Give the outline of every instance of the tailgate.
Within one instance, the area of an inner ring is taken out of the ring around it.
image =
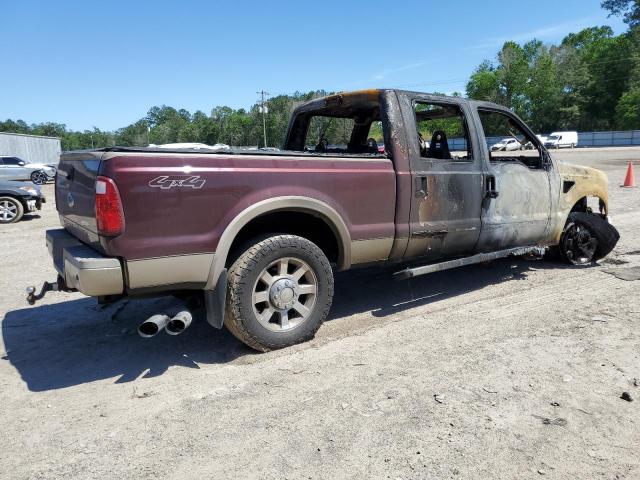
[[[102,152],[71,152],[62,154],[58,168],[55,190],[56,206],[62,224],[66,230],[83,242],[90,245],[98,250],[102,250],[100,246],[97,230],[95,214],[95,180],[98,174]]]

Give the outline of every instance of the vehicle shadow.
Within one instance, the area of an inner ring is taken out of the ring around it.
[[[27,213],[26,212],[20,221],[24,222],[27,221],[37,220],[42,218],[39,214]]]
[[[146,378],[162,375],[171,365],[197,369],[199,363],[223,363],[254,352],[238,341],[226,330],[219,331],[212,328],[204,321],[194,321],[192,326],[179,336],[170,336],[163,332],[151,339],[142,339],[136,332],[138,324],[155,313],[178,313],[182,303],[172,297],[127,302],[117,315],[122,302],[102,310],[93,299],[87,298],[11,311],[6,314],[2,322],[2,333],[7,359],[16,368],[31,391],[43,391],[68,387],[98,380],[116,377],[116,384],[129,382],[141,377]]]
[[[203,312],[195,312],[196,319],[191,327],[179,336],[169,336],[163,332],[151,339],[141,339],[136,332],[137,324],[155,313],[175,313],[181,309],[181,302],[171,297],[117,303],[106,308],[99,307],[93,299],[85,298],[9,311],[2,320],[2,332],[7,359],[16,368],[31,391],[47,391],[115,377],[117,383],[126,383],[141,377],[146,378],[162,375],[171,365],[197,369],[199,364],[228,363],[240,357],[256,353],[235,339],[226,329],[219,331],[210,327],[203,318]],[[503,259],[486,264],[471,266],[397,282],[393,281],[392,274],[397,268],[355,270],[337,275],[334,302],[329,321],[366,311],[377,317],[386,317],[402,311],[445,299],[497,283],[525,279],[530,269],[563,268],[557,263],[519,259]]]
[[[520,258],[508,258],[482,264],[464,267],[417,277],[408,280],[394,281],[392,274],[403,268],[398,266],[381,269],[371,269],[353,270],[337,276],[336,280],[334,302],[330,316],[333,319],[368,311],[375,317],[385,317],[402,311],[440,301],[494,284],[512,280],[524,280],[528,271],[532,268],[556,268],[562,265],[544,260],[528,260]]]

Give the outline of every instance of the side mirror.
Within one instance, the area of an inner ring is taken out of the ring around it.
[[[22,161],[18,162],[19,167],[20,166],[23,166],[27,164],[23,161]]]

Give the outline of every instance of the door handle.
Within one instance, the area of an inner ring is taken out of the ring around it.
[[[414,194],[416,198],[425,198],[428,196],[427,183],[427,176],[416,176],[415,179],[415,194]]]
[[[499,192],[496,189],[496,181],[495,176],[491,175],[487,175],[485,178],[485,197],[494,199],[499,196]]]

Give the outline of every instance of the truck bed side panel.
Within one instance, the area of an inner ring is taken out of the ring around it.
[[[346,223],[352,241],[380,239],[392,240],[394,236],[395,176],[392,163],[387,159],[351,158],[326,158],[232,155],[212,155],[140,153],[111,153],[104,156],[99,173],[113,178],[118,186],[123,201],[126,224],[125,233],[115,238],[102,241],[106,253],[131,260],[215,252],[220,237],[229,223],[243,210],[259,201],[284,196],[300,196],[314,198],[327,204],[337,211]]]

